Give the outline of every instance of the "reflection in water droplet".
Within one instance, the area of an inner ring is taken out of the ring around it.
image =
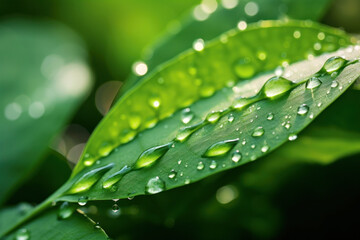
[[[295,134],[290,134],[288,138],[288,140],[293,141],[297,139],[297,135]]]
[[[332,80],[331,87],[332,88],[334,88],[338,87],[339,83],[335,80],[333,82]]]
[[[88,201],[88,197],[84,196],[81,196],[78,200],[78,204],[81,206],[85,206],[86,205]]]
[[[346,63],[348,61],[340,57],[332,57],[326,61],[323,67],[324,69],[327,73],[331,73],[336,71],[343,67]]]
[[[264,92],[265,96],[269,98],[273,98],[279,96],[283,94],[292,88],[295,84],[295,83],[282,77],[274,77],[270,79],[264,84],[262,91]]]
[[[214,160],[212,160],[210,165],[209,168],[211,169],[215,169],[217,166],[217,162]]]
[[[15,239],[18,240],[29,240],[30,238],[30,233],[27,229],[23,228],[21,229],[20,229],[16,232]]]
[[[114,205],[113,203],[112,210],[115,214],[116,213],[119,212],[120,208],[116,203]]]
[[[60,207],[58,213],[58,219],[64,219],[68,218],[72,215],[75,210],[75,207],[70,205],[68,202],[63,202]]]
[[[191,182],[189,178],[186,178],[184,182],[185,185],[190,184],[190,182]]]
[[[130,167],[126,165],[120,170],[114,173],[105,179],[102,185],[104,189],[108,189],[112,187],[115,184],[120,181],[123,177],[124,176],[131,171],[131,167]]]
[[[261,152],[265,153],[269,150],[269,146],[265,145],[261,148]]]
[[[265,134],[265,129],[264,131],[263,127],[260,126],[260,127],[255,128],[255,129],[252,134],[253,137],[259,137],[263,136],[264,132]]]
[[[224,155],[227,153],[238,143],[239,139],[237,137],[236,139],[221,141],[214,144],[209,147],[202,156],[205,157],[215,157]]]
[[[273,113],[269,113],[267,116],[267,120],[273,120],[274,116],[274,114]]]
[[[214,123],[218,121],[221,115],[221,112],[219,111],[214,111],[210,113],[206,116],[206,120],[211,123]]]
[[[283,126],[287,129],[289,129],[291,126],[291,124],[289,123],[287,123]]]
[[[159,193],[165,190],[165,182],[162,180],[157,176],[158,177],[151,178],[147,183],[145,188],[145,192],[149,194],[154,194]]]
[[[168,176],[170,180],[171,179],[174,179],[176,177],[177,173],[174,169],[172,169]]]
[[[297,111],[298,115],[301,115],[302,116],[307,114],[309,110],[309,107],[305,104],[303,104],[299,106]]]
[[[232,161],[236,163],[240,161],[242,157],[241,153],[237,150],[232,154],[231,159]]]
[[[83,160],[83,164],[86,166],[89,166],[93,165],[94,161],[95,163],[95,158],[94,158],[88,153],[87,152],[84,156]]]
[[[184,108],[186,109],[182,110],[181,115],[181,121],[185,124],[187,124],[193,119],[194,115],[191,111],[190,108]]]
[[[309,89],[313,89],[319,87],[322,83],[320,79],[316,77],[312,77],[307,81],[306,86],[306,88]]]
[[[89,190],[103,175],[111,169],[114,165],[115,164],[111,163],[107,165],[99,168],[93,169],[83,175],[72,185],[68,191],[68,193],[77,193]]]
[[[200,161],[197,166],[197,170],[203,170],[204,168],[205,167],[203,162],[201,161]]]
[[[170,148],[173,143],[171,141],[170,143],[154,147],[151,148],[146,150],[142,153],[141,154],[137,160],[134,167],[137,169],[145,167],[148,167],[152,165],[159,159],[163,156],[165,155],[165,154]]]
[[[230,123],[234,121],[235,118],[234,118],[233,114],[229,114],[228,118],[228,122],[230,122]]]

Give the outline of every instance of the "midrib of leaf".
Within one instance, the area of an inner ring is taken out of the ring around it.
[[[146,78],[122,98],[99,125],[92,135],[83,155],[72,176],[84,169],[84,162],[87,156],[96,160],[112,151],[116,147],[132,139],[123,140],[130,134],[132,138],[138,133],[148,128],[151,124],[168,117],[178,110],[200,99],[199,91],[207,87],[213,88],[214,92],[237,80],[233,70],[234,62],[239,59],[250,58],[255,69],[254,75],[275,69],[285,61],[291,63],[301,60],[310,54],[315,55],[321,54],[325,50],[333,49],[350,44],[350,40],[343,32],[308,22],[292,22],[264,21],[258,24],[254,24],[242,32],[235,30],[228,32],[226,38],[222,37],[222,41],[215,40],[207,45],[203,52],[188,51],[177,58],[159,67],[157,71]],[[268,53],[266,61],[261,61],[254,56],[251,48],[257,47],[257,42],[252,46],[256,40],[264,53]],[[157,112],[148,103],[151,98],[159,99],[161,104]],[[135,130],[131,129],[129,124],[139,118],[142,124]],[[294,31],[301,31],[302,37],[307,40],[295,39],[293,35]],[[320,41],[323,47],[318,51],[314,50],[313,45]],[[322,42],[318,38],[318,34],[322,32],[327,36]],[[197,78],[202,80],[202,86],[193,85]],[[188,69],[196,68],[196,73],[192,76]],[[158,84],[159,79],[164,79],[164,84]],[[177,89],[187,89],[181,93]],[[287,56],[281,56],[285,51]],[[107,149],[103,155],[103,149]],[[277,39],[280,35],[281,40]]]

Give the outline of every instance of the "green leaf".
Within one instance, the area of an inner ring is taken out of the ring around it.
[[[0,118],[0,140],[1,150],[0,173],[0,181],[7,184],[0,184],[0,204],[4,201],[20,182],[25,180],[38,163],[51,140],[60,130],[89,91],[91,85],[90,72],[85,62],[86,54],[82,43],[74,33],[64,26],[54,22],[17,20],[1,21],[0,28],[0,107],[1,111]]]
[[[1,239],[35,239],[39,240],[58,239],[72,239],[76,240],[87,239],[108,239],[106,233],[90,219],[80,212],[75,212],[71,217],[64,219],[59,219],[58,216],[57,209],[53,208],[45,212],[30,222],[25,224],[21,228]],[[14,207],[5,209],[0,212],[0,237],[6,230],[6,226],[10,223],[15,222],[15,220],[21,218],[30,209],[29,205],[22,204]],[[28,238],[16,238],[20,236],[28,236]]]
[[[341,58],[328,58],[339,55],[352,60],[360,55],[357,47],[318,57],[313,56],[351,43],[350,39],[338,31],[305,22],[263,22],[258,25],[251,26],[245,31],[232,31],[228,33],[227,38],[212,42],[200,52],[188,52],[161,67],[159,71],[149,76],[117,103],[97,128],[89,140],[82,158],[76,167],[71,178],[59,194],[58,200],[76,201],[84,196],[91,200],[122,198],[146,193],[155,193],[190,183],[223,170],[235,167],[256,159],[275,149],[289,139],[294,140],[297,134],[341,94],[359,75],[358,63],[351,63]],[[293,64],[285,69],[283,76],[294,82],[278,77],[266,82],[269,77],[274,76],[269,71],[275,69],[279,64],[290,63],[303,59],[310,54],[310,60]],[[189,105],[193,116],[187,126],[184,122],[184,115],[187,120],[189,112],[177,111]],[[179,133],[183,134],[190,131],[194,133],[185,139],[179,137]],[[242,107],[243,99],[233,101],[241,97],[251,97],[244,100],[250,105]],[[298,115],[298,108],[305,103],[307,111],[302,110]],[[168,143],[173,143],[173,147],[166,151],[162,149],[169,147]],[[106,182],[112,182],[112,187],[107,186]],[[124,168],[133,168],[125,173]],[[260,93],[253,97],[256,92]]]
[[[201,5],[196,6],[189,15],[179,22],[173,22],[171,27],[161,39],[144,51],[144,60],[148,68],[148,72],[154,70],[158,65],[163,63],[191,47],[196,39],[201,39],[208,41],[233,28],[237,25],[239,21],[243,21],[248,24],[263,20],[277,19],[287,17],[295,19],[312,20],[317,20],[323,15],[324,11],[329,5],[330,0],[320,0],[316,1],[308,0],[262,0],[252,1],[248,0],[236,2],[236,6],[229,4],[219,4],[215,12],[208,14],[203,11]],[[120,90],[115,101],[117,101],[123,94],[134,86],[138,82],[142,79],[142,76],[138,76],[131,74]],[[258,10],[254,16],[246,14],[245,9],[255,5]]]

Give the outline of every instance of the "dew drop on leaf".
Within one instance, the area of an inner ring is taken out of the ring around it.
[[[269,113],[267,116],[267,120],[273,120],[274,116],[274,114],[273,113]]]
[[[110,143],[104,142],[100,147],[98,151],[99,155],[104,157],[105,156],[109,155],[109,154],[113,149],[113,147]]]
[[[239,139],[237,137],[236,139],[221,141],[214,144],[209,147],[202,156],[205,157],[214,157],[221,156],[227,153],[238,143]]]
[[[260,126],[260,127],[255,128],[255,129],[252,134],[253,137],[259,137],[263,136],[264,132],[265,134],[265,129],[264,131],[263,127]]]
[[[80,206],[85,206],[86,205],[88,201],[88,197],[84,196],[81,196],[80,198],[79,196],[78,203]]]
[[[309,110],[309,107],[305,104],[303,104],[299,106],[297,110],[297,114],[302,116],[307,114]]]
[[[290,134],[288,138],[289,141],[293,141],[297,139],[297,135],[295,134]]]
[[[84,156],[84,164],[85,166],[89,166],[93,165],[94,161],[95,163],[95,158],[93,157],[88,153],[87,152]]]
[[[265,145],[261,148],[261,152],[265,153],[269,150],[269,146]]]
[[[217,162],[214,160],[212,160],[209,167],[211,169],[215,169],[217,166]]]
[[[201,161],[200,161],[197,166],[197,170],[203,170],[205,166],[203,162]]]
[[[340,57],[330,57],[325,63],[323,67],[324,69],[327,73],[331,73],[336,71],[343,67],[346,63],[348,61]]]
[[[70,217],[73,213],[75,211],[75,207],[73,207],[67,202],[63,202],[60,206],[58,212],[58,219],[66,219]]]
[[[172,142],[170,142],[170,143],[154,147],[151,148],[146,150],[140,155],[135,164],[135,169],[143,168],[144,167],[148,167],[152,165],[159,159],[171,148]]]
[[[339,83],[335,80],[331,82],[331,88],[335,88],[338,87]]]
[[[184,182],[185,185],[190,184],[191,180],[188,178],[186,178]]]
[[[264,92],[265,96],[269,98],[273,98],[281,95],[293,88],[293,87],[295,84],[291,81],[282,77],[279,77],[277,76],[270,79],[265,83],[262,91]]]
[[[232,154],[231,159],[232,161],[236,163],[240,161],[242,157],[241,153],[237,150]]]
[[[233,114],[230,114],[228,117],[228,122],[230,122],[230,123],[234,121],[235,118],[234,118]]]
[[[130,167],[126,165],[120,170],[112,174],[108,177],[106,178],[102,184],[103,188],[106,189],[107,189],[111,188],[115,184],[122,179],[123,176],[127,174],[127,173],[131,171],[131,167]]]
[[[154,194],[159,193],[165,190],[165,182],[162,180],[157,176],[158,177],[151,178],[147,183],[145,187],[145,192],[149,194]]]
[[[120,206],[119,208],[118,204],[115,203],[114,205],[113,203],[112,210],[115,214],[116,213],[120,210]]]
[[[187,124],[193,119],[194,115],[191,111],[190,108],[186,108],[182,110],[181,115],[181,121],[185,124]]]
[[[311,77],[306,83],[306,88],[309,89],[313,89],[319,87],[322,83],[320,79],[316,77]]]
[[[184,141],[193,133],[201,127],[202,127],[202,121],[201,123],[191,126],[180,129],[176,136],[176,141],[182,142]]]
[[[221,112],[218,111],[214,111],[210,113],[206,116],[206,120],[211,123],[214,123],[219,120],[220,116],[221,116]]]
[[[21,229],[20,229],[16,232],[15,239],[18,240],[29,240],[30,238],[30,233],[27,229],[23,228]]]
[[[177,173],[174,169],[173,170],[172,169],[168,175],[169,179],[174,179],[176,177]]]

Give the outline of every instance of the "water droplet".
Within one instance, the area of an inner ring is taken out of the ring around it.
[[[283,126],[287,129],[289,129],[291,126],[291,124],[289,123],[287,123]]]
[[[312,112],[309,117],[311,119],[313,119],[314,118],[314,114]]]
[[[250,147],[253,149],[255,149],[256,145],[254,144],[253,143]]]
[[[131,167],[130,167],[126,165],[120,170],[114,173],[105,179],[102,185],[104,189],[108,189],[112,187],[113,186],[123,178],[127,173],[131,171]]]
[[[240,161],[242,157],[241,153],[237,150],[232,154],[231,159],[232,161],[236,163]]]
[[[245,139],[244,138],[241,144],[243,145],[247,145],[245,144],[247,143]]]
[[[172,169],[168,176],[170,180],[171,179],[174,179],[176,177],[177,173],[174,169]]]
[[[278,66],[275,70],[274,74],[279,77],[284,73],[284,68],[282,66]]]
[[[254,64],[252,63],[250,59],[246,58],[243,58],[235,62],[234,67],[234,71],[237,77],[241,78],[242,79],[247,79],[253,77],[256,71]]]
[[[120,209],[120,207],[115,203],[112,207],[112,211],[115,213],[117,213]]]
[[[316,77],[311,77],[306,83],[306,88],[309,89],[313,89],[319,87],[322,83],[320,79]]]
[[[130,116],[129,117],[129,124],[130,128],[134,130],[138,129],[141,123],[141,117],[137,115],[132,115]]]
[[[335,88],[338,87],[339,84],[338,81],[335,80],[331,82],[331,88]]]
[[[202,156],[205,157],[214,157],[221,156],[227,153],[238,143],[239,139],[237,137],[236,139],[221,141],[214,144],[209,147]]]
[[[179,130],[178,134],[177,134],[175,139],[180,142],[182,142],[186,140],[190,135],[199,129],[203,126],[203,123],[201,122],[192,126],[186,127]]]
[[[163,156],[165,155],[165,154],[170,148],[173,143],[172,142],[170,143],[154,147],[151,148],[146,150],[140,155],[135,164],[135,169],[143,168],[144,167],[148,167],[152,165],[159,159]]]
[[[113,150],[113,146],[109,143],[107,142],[103,142],[98,151],[99,155],[104,157],[109,155],[112,150]]]
[[[184,182],[185,185],[190,184],[190,182],[191,182],[189,178],[186,178]]]
[[[72,185],[68,191],[68,193],[77,193],[86,191],[90,189],[102,176],[112,168],[113,168],[114,165],[115,164],[111,163],[107,165],[99,168],[93,169],[83,175]]]
[[[269,146],[265,145],[261,148],[261,152],[265,153],[269,150]]]
[[[297,114],[302,116],[307,114],[309,110],[309,107],[305,104],[303,104],[299,106],[297,112]]]
[[[268,98],[273,98],[281,95],[293,88],[294,84],[295,86],[296,84],[289,80],[285,79],[286,78],[276,76],[268,80],[265,84],[262,91]]]
[[[232,105],[232,108],[239,110],[240,110],[253,103],[258,99],[254,97],[248,98],[240,98],[242,97],[235,99]]]
[[[96,224],[95,222],[94,228],[97,229],[101,229],[100,223],[98,221]]]
[[[138,76],[142,76],[146,74],[148,70],[148,66],[143,62],[141,61],[137,61],[139,62],[135,62],[132,66],[133,73],[137,75]]]
[[[217,162],[214,160],[212,160],[209,167],[211,169],[215,169],[217,166]]]
[[[327,73],[331,73],[337,71],[344,66],[347,62],[348,61],[340,57],[330,57],[325,63],[323,67],[324,69]]]
[[[234,121],[235,118],[234,118],[233,114],[229,114],[228,118],[228,122],[230,122],[230,123]]]
[[[75,210],[75,207],[71,205],[67,202],[63,202],[60,206],[58,213],[58,219],[64,219],[68,218],[72,215]]]
[[[193,119],[194,115],[191,111],[190,108],[184,108],[186,109],[182,110],[181,115],[181,121],[185,124],[187,124]]]
[[[160,99],[157,97],[152,97],[154,98],[150,98],[149,101],[150,106],[154,108],[154,109],[158,109],[160,107],[161,103]]]
[[[264,132],[265,134],[265,129],[264,131],[263,127],[260,126],[260,127],[255,128],[255,129],[252,134],[253,137],[259,137],[263,136]]]
[[[80,206],[85,206],[86,205],[88,201],[88,197],[84,196],[81,196],[80,198],[79,196],[78,203]]]
[[[29,240],[30,238],[30,233],[27,229],[23,228],[21,229],[20,229],[16,232],[15,239],[18,240]]]
[[[322,103],[320,101],[317,105],[317,107],[321,107],[322,105]]]
[[[147,183],[145,188],[145,192],[149,194],[154,194],[159,193],[165,190],[165,182],[162,180],[157,176],[158,177],[151,178]]]
[[[206,120],[211,123],[214,123],[218,121],[221,115],[221,112],[219,111],[214,111],[210,113],[206,116]]]
[[[196,51],[202,51],[204,49],[205,45],[205,43],[203,39],[199,38],[200,39],[196,39],[193,43],[193,49]]]
[[[95,163],[95,158],[94,158],[88,153],[87,152],[84,156],[83,162],[85,166],[89,166],[93,165],[94,161]]]
[[[274,114],[272,113],[268,113],[267,118],[267,120],[273,120],[274,116]]]
[[[205,166],[203,162],[201,161],[200,161],[197,166],[197,170],[203,170]]]
[[[297,139],[297,135],[295,134],[290,134],[288,138],[289,141],[293,141]]]

